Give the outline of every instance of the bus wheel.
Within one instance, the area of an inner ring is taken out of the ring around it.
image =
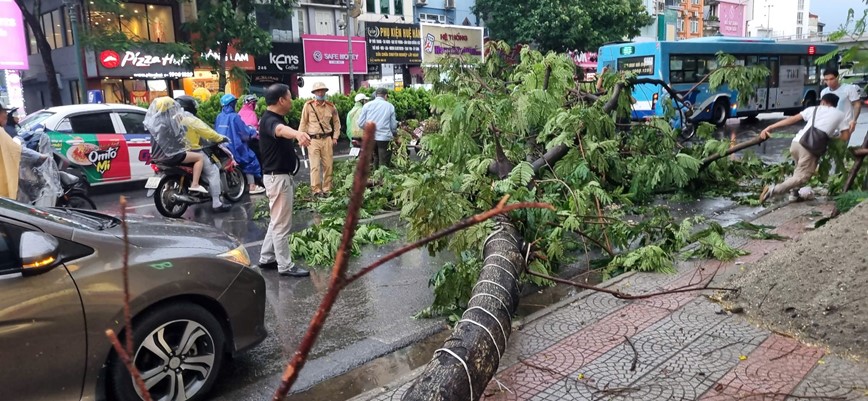
[[[712,123],[718,126],[722,126],[728,118],[728,108],[729,110],[728,102],[724,100],[717,100],[714,104],[712,110]]]

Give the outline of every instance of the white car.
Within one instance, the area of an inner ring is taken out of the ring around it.
[[[69,159],[71,163],[81,167],[91,185],[142,180],[154,175],[150,165],[150,136],[142,124],[147,110],[140,107],[123,104],[83,104],[47,108],[30,114],[20,122],[21,132],[31,132],[43,129],[51,138],[55,151]]]

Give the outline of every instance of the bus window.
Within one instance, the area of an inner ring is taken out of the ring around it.
[[[780,71],[780,63],[776,56],[770,59],[770,64],[768,67],[770,71],[770,87],[779,87]]]
[[[806,69],[807,67],[806,82],[804,82],[808,85],[816,85],[819,81],[819,67],[815,63],[815,56],[809,56],[806,60]]]

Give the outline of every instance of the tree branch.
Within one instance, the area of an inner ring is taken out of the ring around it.
[[[758,145],[766,141],[767,140],[758,136],[755,138],[732,147],[722,154],[718,154],[710,156],[704,159],[700,167],[700,170],[707,168],[711,163],[715,161],[735,153],[753,146]]]
[[[707,290],[734,291],[738,291],[738,288],[731,288],[711,287],[707,284],[700,287],[684,288],[664,291],[647,294],[635,295],[628,294],[615,290],[611,290],[604,288],[583,284],[568,280],[554,277],[528,270],[527,274],[553,281],[554,282],[568,285],[580,288],[609,294],[617,298],[627,300],[634,300],[645,299],[657,296],[688,292]]]

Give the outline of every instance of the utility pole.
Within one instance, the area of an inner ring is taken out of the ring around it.
[[[767,31],[767,37],[772,37],[772,33],[770,25],[770,11],[773,6],[770,2],[769,0],[766,1],[767,5],[766,4],[767,12],[767,23],[766,27]]]
[[[349,76],[349,92],[351,93],[354,89],[353,53],[352,32],[352,14],[355,5],[353,0],[347,0],[346,24],[346,28],[348,44],[348,54]]]
[[[75,50],[78,79],[79,97],[80,102],[86,102],[86,83],[83,70],[81,52],[82,49],[78,31],[78,16],[77,9],[79,6],[78,0],[63,0],[63,4],[67,7],[69,15],[69,20],[72,27],[73,40],[75,44]]]

